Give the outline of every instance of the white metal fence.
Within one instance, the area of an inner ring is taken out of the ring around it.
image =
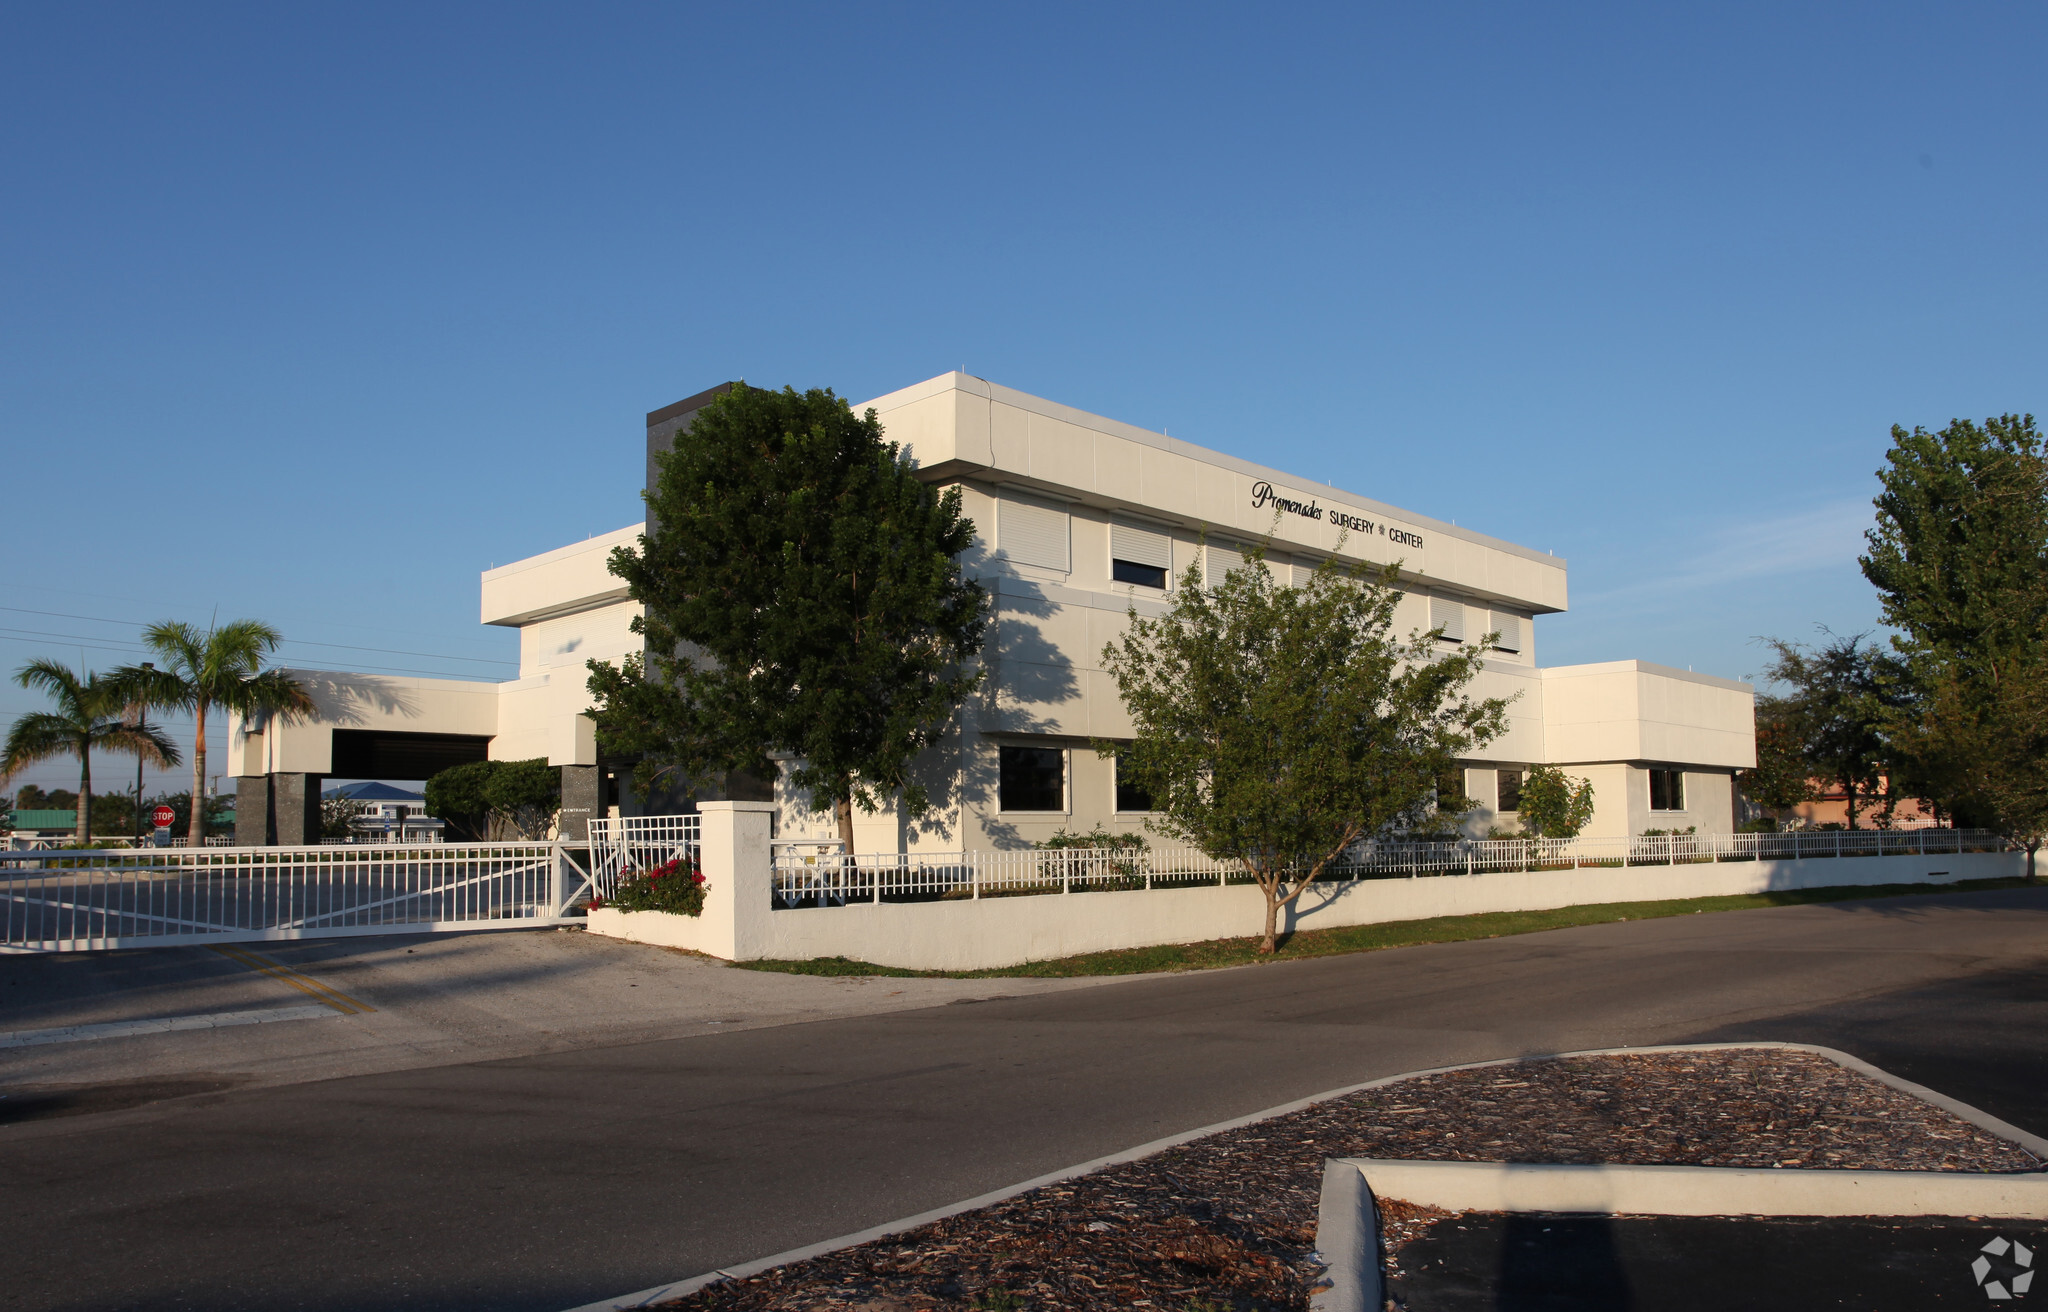
[[[13,834],[0,841],[0,851],[34,851],[69,848],[75,841],[74,835],[50,836],[36,836]],[[128,849],[153,846],[153,838],[146,837],[138,843],[133,836],[101,836],[93,839],[93,843],[100,846],[93,850]],[[205,837],[204,847],[227,847],[235,845],[232,835],[215,835]],[[174,848],[189,847],[189,838],[184,835],[168,839],[168,845]]]
[[[48,851],[0,853],[0,951],[60,951],[213,942],[535,926],[559,922],[591,884],[577,853],[562,843],[540,843]]]
[[[849,902],[906,901],[1219,885],[1251,881],[1242,865],[1178,846],[1131,851],[1085,848],[844,855],[833,843],[778,844],[773,874],[774,906],[785,908],[839,905]],[[1831,831],[1770,834],[1674,835],[1625,838],[1466,840],[1439,842],[1371,842],[1324,869],[1322,880],[1472,875],[1491,872],[1850,857],[1935,855],[2009,850],[2001,836],[1976,830],[1924,829],[1911,831]]]
[[[671,860],[696,855],[700,839],[700,816],[682,815],[593,819],[587,822],[591,857],[590,888],[605,900],[615,896],[619,879],[625,874],[654,868]]]

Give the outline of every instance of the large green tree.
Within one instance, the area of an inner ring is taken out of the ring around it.
[[[740,386],[710,402],[658,463],[646,531],[636,547],[616,549],[609,565],[645,609],[634,628],[646,636],[646,655],[617,667],[593,660],[589,681],[600,738],[609,751],[641,754],[645,765],[696,780],[733,770],[774,779],[773,752],[795,756],[788,780],[837,817],[841,838],[852,850],[854,806],[873,813],[893,794],[908,815],[922,814],[929,800],[910,772],[914,758],[935,742],[982,675],[975,667],[987,623],[988,599],[980,585],[963,577],[959,559],[975,538],[957,488],[940,492],[922,480],[897,444],[886,441],[873,410],[858,416],[830,390],[772,392]]]
[[[1910,762],[1918,786],[1956,817],[1997,829],[2026,848],[2031,879],[2037,850],[2048,833],[2048,658],[2048,457],[2033,417],[2007,414],[1979,422],[1957,419],[1938,432],[1894,427],[1866,554],[1859,559],[1865,576],[1878,589],[1909,694],[1892,713],[1890,730],[1901,758]]]
[[[216,708],[253,718],[267,716],[288,720],[313,714],[316,708],[310,693],[284,670],[263,668],[263,663],[282,640],[276,628],[257,620],[239,620],[202,630],[186,622],[166,621],[146,627],[143,640],[163,664],[123,667],[116,676],[151,708],[190,712],[195,718],[192,797],[207,797],[208,715]],[[204,806],[193,809],[188,825],[188,843],[194,847],[204,846]]]
[[[1900,777],[1886,728],[1905,695],[1896,663],[1866,641],[1867,635],[1831,635],[1813,648],[1777,639],[1765,640],[1774,654],[1763,674],[1778,689],[1758,699],[1757,720],[1770,728],[1769,751],[1786,755],[1810,779],[1826,780],[1840,788],[1847,799],[1847,827],[1855,829],[1860,805],[1868,800],[1882,804],[1885,825],[1896,802]],[[1778,796],[1789,796],[1796,790],[1779,780]],[[1759,764],[1763,764],[1766,745],[1759,741]],[[1787,764],[1774,758],[1773,767]]]
[[[1279,915],[1334,860],[1360,840],[1421,821],[1437,807],[1438,782],[1460,759],[1505,730],[1506,699],[1471,699],[1466,690],[1481,667],[1479,644],[1440,654],[1436,631],[1400,641],[1391,632],[1399,595],[1392,573],[1353,576],[1326,562],[1302,587],[1280,587],[1258,551],[1208,588],[1197,565],[1182,576],[1167,614],[1151,619],[1130,611],[1127,630],[1102,653],[1133,722],[1133,741],[1097,744],[1099,752],[1117,754],[1119,772],[1150,792],[1157,817],[1148,825],[1241,867],[1266,895],[1262,953],[1276,951]]]
[[[90,839],[92,810],[91,755],[95,748],[133,754],[162,767],[176,766],[181,756],[176,746],[159,728],[132,723],[126,716],[134,701],[134,691],[120,677],[78,672],[51,660],[34,660],[15,674],[18,685],[47,693],[57,705],[54,711],[28,713],[14,721],[0,759],[0,778],[11,777],[29,765],[58,756],[70,755],[79,762],[80,782],[76,812],[75,838],[82,843]]]

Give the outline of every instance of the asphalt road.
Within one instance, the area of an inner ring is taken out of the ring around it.
[[[1777,1037],[1836,1045],[2042,1134],[2048,1127],[2048,889],[1684,917],[1115,984],[1073,991],[193,1096],[125,1110],[14,1124],[0,1131],[0,1206],[8,1219],[2,1308],[560,1309],[861,1228],[1166,1135],[1354,1082],[1422,1067],[1583,1047]]]

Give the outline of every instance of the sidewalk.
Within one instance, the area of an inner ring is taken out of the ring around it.
[[[17,1036],[87,1027],[86,1039],[0,1046],[0,1091],[151,1081],[199,1073],[231,1086],[269,1085],[749,1029],[1095,986],[1115,979],[1021,980],[818,978],[733,969],[708,959],[573,931],[523,931],[448,935],[419,935],[235,945],[231,952],[196,947],[0,958],[0,1030]],[[334,1005],[336,1024],[271,1024],[221,1020],[277,1011],[276,1020],[311,1018],[325,992],[358,1006]],[[287,968],[262,973],[261,962]]]

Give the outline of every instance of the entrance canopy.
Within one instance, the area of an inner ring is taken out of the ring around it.
[[[490,736],[455,734],[335,728],[333,734],[331,775],[336,777],[380,779],[426,779],[452,766],[487,760]]]

